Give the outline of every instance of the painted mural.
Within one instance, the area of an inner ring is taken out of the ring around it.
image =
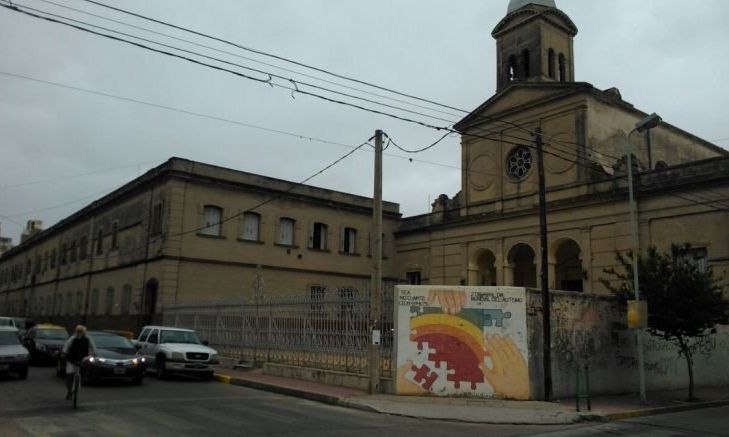
[[[526,292],[524,288],[491,287],[397,286],[396,326],[397,330],[397,371],[396,390],[398,394],[452,396],[468,396],[488,398],[530,399],[526,321]]]

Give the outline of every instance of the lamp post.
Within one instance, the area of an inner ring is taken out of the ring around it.
[[[640,121],[636,124],[634,129],[628,134],[626,147],[627,151],[628,178],[629,196],[630,218],[631,236],[633,248],[633,281],[635,301],[640,301],[638,262],[639,247],[638,230],[638,226],[636,218],[636,206],[634,194],[633,168],[632,161],[632,146],[630,142],[630,136],[636,131],[641,132],[645,132],[658,126],[662,120],[655,112]],[[640,383],[640,398],[642,403],[646,403],[647,399],[646,395],[645,378],[644,357],[642,339],[640,330],[636,330],[636,344],[638,351],[639,383]]]

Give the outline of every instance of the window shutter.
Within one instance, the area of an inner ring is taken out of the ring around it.
[[[313,248],[314,246],[314,222],[310,222],[309,224],[308,243],[308,248]]]
[[[345,252],[345,235],[347,231],[347,228],[345,227],[340,226],[340,237],[339,248],[340,252]]]

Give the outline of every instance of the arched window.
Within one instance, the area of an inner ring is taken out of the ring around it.
[[[99,290],[95,288],[92,292],[90,300],[89,313],[91,315],[96,315],[98,311],[99,299]]]
[[[118,242],[118,222],[114,221],[112,225],[111,244],[111,249],[116,251],[119,247]]]
[[[103,228],[100,227],[97,231],[96,242],[96,254],[100,256],[103,252]]]
[[[574,240],[566,240],[559,245],[555,253],[556,264],[555,267],[555,281],[558,289],[566,291],[583,291],[583,274],[581,258],[581,251],[579,246]]]
[[[242,220],[241,239],[249,241],[260,241],[260,223],[261,219],[259,214],[252,212],[247,212],[243,214]]]
[[[528,49],[524,49],[522,52],[522,79],[526,80],[527,79],[529,78],[531,74],[530,69],[530,53]]]
[[[548,77],[553,78],[555,77],[555,59],[556,55],[554,50],[551,47],[548,51]]]
[[[105,314],[110,316],[113,312],[114,302],[114,289],[113,287],[109,287],[106,292],[105,309]]]
[[[518,77],[517,61],[516,56],[512,55],[508,58],[507,73],[507,77],[509,82],[516,80]]]
[[[132,289],[131,285],[124,285],[123,289],[121,307],[121,313],[126,315],[130,313]]]
[[[561,52],[559,55],[559,81],[561,82],[565,82],[567,81],[566,72],[566,60],[563,54]]]
[[[78,315],[82,315],[83,303],[83,294],[79,289],[76,293],[76,297],[75,308],[74,314]]]
[[[198,232],[204,235],[217,236],[221,236],[221,224],[223,213],[223,209],[219,207],[211,205],[206,205],[203,209],[203,214],[202,229]]]
[[[508,257],[509,263],[512,269],[513,277],[513,285],[519,287],[536,287],[537,284],[536,275],[535,253],[531,247],[525,244],[519,243],[510,250]]]

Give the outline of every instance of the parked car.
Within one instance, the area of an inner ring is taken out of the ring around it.
[[[35,324],[33,320],[29,318],[21,317],[12,317],[16,327],[19,331],[19,337],[22,338],[26,335],[28,329],[29,329]]]
[[[155,371],[158,378],[164,378],[172,373],[194,375],[207,379],[212,379],[214,371],[214,365],[218,364],[218,354],[216,350],[201,342],[196,332],[188,329],[160,326],[146,326],[142,330],[136,342],[146,360],[147,369]]]
[[[29,362],[29,352],[19,341],[17,328],[3,325],[0,329],[0,373],[4,374],[9,373],[15,373],[21,379],[27,379]]]
[[[0,317],[0,327],[16,327],[14,318],[12,317]]]
[[[128,379],[137,386],[142,383],[145,372],[145,360],[132,342],[121,336],[112,333],[97,331],[90,331],[86,334],[94,341],[96,348],[93,354],[82,361],[81,366],[81,373],[82,381],[86,383],[101,379]],[[57,376],[65,376],[66,360],[62,353],[57,361],[56,372]]]
[[[63,327],[50,324],[39,324],[29,329],[24,338],[25,347],[30,351],[31,361],[42,363],[55,363],[65,343],[69,336],[68,332]]]

